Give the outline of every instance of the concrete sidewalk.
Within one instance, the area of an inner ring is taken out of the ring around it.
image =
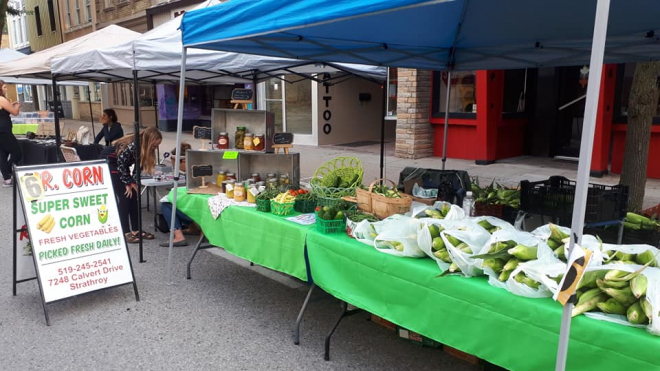
[[[511,186],[517,186],[521,180],[537,181],[546,179],[554,175],[560,175],[572,180],[576,180],[577,168],[577,162],[538,157],[524,156],[499,161],[494,164],[484,166],[475,164],[472,160],[448,159],[446,165],[446,169],[461,170],[466,170],[472,178],[477,177],[481,184],[488,184],[493,180],[501,184]],[[316,146],[295,146],[293,151],[301,153],[301,175],[303,179],[312,177],[316,169],[326,161],[338,156],[352,156],[361,160],[364,168],[364,183],[368,184],[379,177],[380,165],[380,144],[372,144],[360,147],[351,147],[338,145]],[[386,143],[384,176],[396,182],[401,171],[408,166],[415,167],[441,169],[443,164],[439,157],[433,157],[413,160],[394,157],[394,142]],[[646,189],[644,209],[660,204],[660,179],[648,179]],[[160,147],[161,151],[170,151],[175,147],[176,139],[176,132],[163,132],[163,142]],[[591,177],[591,183],[614,185],[619,183],[619,174],[610,174],[600,178]],[[194,148],[201,148],[200,142],[192,137],[192,133],[183,133],[182,141],[189,143]],[[68,128],[77,128],[81,125],[89,123],[66,119]],[[122,124],[125,134],[132,133],[132,125]],[[95,129],[99,130],[101,125],[96,122]]]

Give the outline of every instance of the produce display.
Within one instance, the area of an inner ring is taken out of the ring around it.
[[[345,209],[327,206],[322,207],[318,206],[315,210],[319,219],[326,220],[343,220],[345,215]]]
[[[493,181],[489,186],[482,188],[480,187],[477,179],[474,179],[471,183],[471,190],[476,203],[482,202],[487,205],[503,205],[518,209],[520,206],[520,190],[505,187],[498,184]]]
[[[362,163],[359,159],[352,157],[337,157],[321,165],[315,172],[310,182],[313,192],[319,197],[332,197],[337,198],[344,196],[353,195],[355,192],[355,187],[362,185],[363,171]]]
[[[402,197],[398,189],[394,187],[390,187],[383,185],[375,185],[372,190],[373,193],[382,195],[383,196],[390,198],[400,198]],[[367,189],[365,188],[363,187],[363,189]]]
[[[652,219],[632,212],[628,212],[624,221],[624,228],[632,230],[660,230],[660,222],[656,219]]]

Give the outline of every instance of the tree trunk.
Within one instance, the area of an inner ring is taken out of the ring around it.
[[[626,133],[625,147],[622,172],[620,178],[620,184],[629,186],[630,194],[628,210],[634,212],[641,210],[643,205],[647,175],[647,167],[652,121],[657,111],[659,95],[658,80],[660,73],[660,61],[638,63],[635,70],[629,98],[628,111],[628,121]]]

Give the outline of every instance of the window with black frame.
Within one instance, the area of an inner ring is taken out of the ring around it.
[[[476,118],[476,71],[451,72],[449,108],[450,117],[455,117]],[[445,109],[447,100],[446,99],[449,72],[443,71],[433,73],[433,96],[432,107],[433,117],[444,117]]]

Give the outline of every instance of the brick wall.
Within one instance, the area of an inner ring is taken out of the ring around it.
[[[433,130],[429,121],[431,88],[431,71],[408,69],[399,68],[398,72],[397,117],[395,152],[396,157],[414,159],[433,156]]]

